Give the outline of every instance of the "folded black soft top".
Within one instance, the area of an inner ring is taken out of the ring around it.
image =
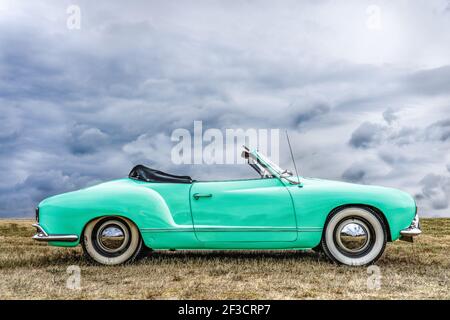
[[[188,176],[179,176],[166,173],[158,170],[152,169],[143,165],[137,165],[131,170],[129,174],[129,178],[140,180],[148,182],[153,182],[176,183],[191,183],[194,181]]]

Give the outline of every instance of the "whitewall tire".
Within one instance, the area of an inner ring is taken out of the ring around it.
[[[384,252],[387,239],[387,227],[378,213],[368,208],[356,207],[347,207],[332,213],[327,222],[324,231],[323,237],[321,242],[323,250],[330,259],[338,263],[351,266],[363,266],[371,264],[378,260]]]
[[[135,259],[141,252],[143,248],[143,242],[139,231],[135,224],[129,220],[121,217],[113,217],[103,217],[92,221],[85,227],[82,244],[85,254],[94,261],[106,265],[115,265],[124,263]]]

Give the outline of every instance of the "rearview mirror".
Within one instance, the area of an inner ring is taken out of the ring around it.
[[[281,177],[288,177],[293,176],[293,173],[292,172],[288,170],[285,170],[281,173]]]

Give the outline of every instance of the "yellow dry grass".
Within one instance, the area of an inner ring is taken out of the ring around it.
[[[30,239],[35,230],[31,227],[32,220],[0,220],[0,299],[7,299],[430,299],[450,299],[450,219],[421,219],[423,233],[414,244],[399,241],[388,244],[386,252],[377,264],[381,272],[379,289],[368,287],[367,282],[371,283],[367,268],[352,268],[331,264],[322,255],[309,251],[304,252],[288,251],[267,251],[211,252],[203,251],[155,252],[143,259],[129,265],[110,267],[89,264],[82,256],[80,248],[58,248],[35,242]],[[66,282],[68,278],[67,266],[78,265],[81,269],[81,290],[67,289]]]

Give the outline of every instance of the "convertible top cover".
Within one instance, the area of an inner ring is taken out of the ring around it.
[[[149,182],[172,183],[192,183],[193,179],[188,176],[179,176],[166,173],[158,170],[152,169],[143,165],[137,165],[131,170],[129,174],[129,178]]]

